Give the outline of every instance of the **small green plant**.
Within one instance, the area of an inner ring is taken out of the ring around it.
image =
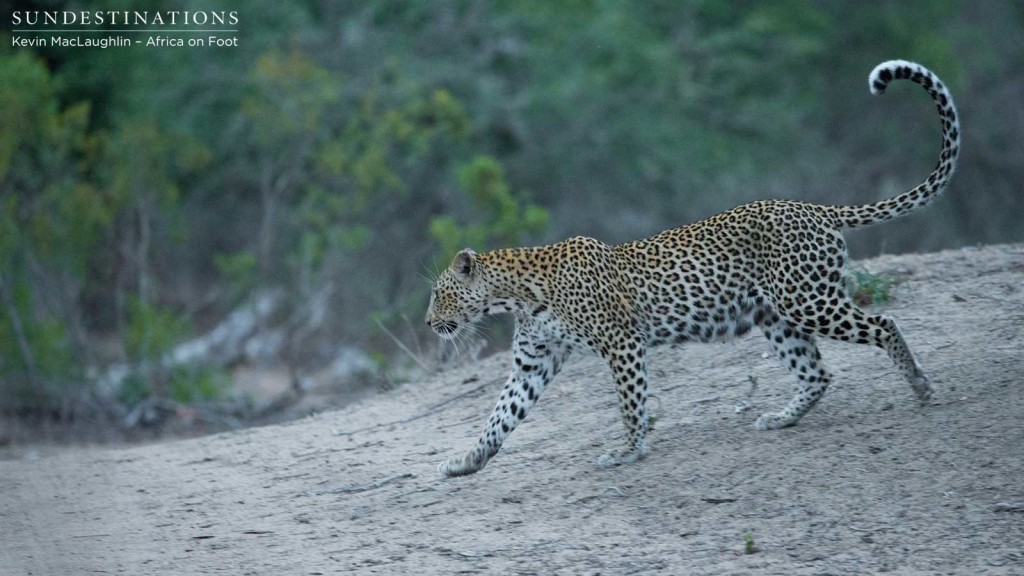
[[[850,294],[855,303],[860,306],[866,306],[876,303],[888,302],[892,298],[891,290],[898,282],[898,278],[888,273],[873,274],[862,268],[855,268],[850,270],[847,280]]]
[[[747,378],[749,383],[750,383],[751,387],[748,393],[748,396],[753,396],[757,389],[759,384],[758,378],[754,374],[749,374]]]
[[[753,554],[760,552],[760,548],[756,544],[754,540],[753,535],[751,531],[746,531],[743,535],[744,546],[743,553],[748,555]]]

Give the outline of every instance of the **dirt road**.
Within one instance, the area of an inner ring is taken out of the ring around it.
[[[760,412],[781,408],[790,396],[790,381],[759,336],[729,344],[660,348],[652,356],[655,425],[649,458],[630,466],[599,470],[594,460],[623,439],[609,372],[596,358],[571,361],[532,413],[483,473],[459,479],[441,479],[434,470],[438,460],[470,449],[509,368],[505,354],[425,378],[334,412],[283,425],[125,449],[85,449],[30,461],[0,461],[0,573],[22,575],[119,574],[709,574],[1024,574],[1024,246],[998,246],[918,256],[885,257],[861,263],[873,271],[894,270],[908,278],[879,309],[895,316],[937,390],[931,406],[920,407],[881,350],[824,341],[821,352],[837,378],[823,400],[796,428],[758,433],[751,425]]]

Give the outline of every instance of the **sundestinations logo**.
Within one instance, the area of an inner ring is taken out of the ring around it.
[[[141,46],[154,47],[238,47],[237,33],[240,17],[237,11],[190,11],[180,10],[158,11],[54,11],[27,10],[12,12],[9,17],[12,31],[11,47],[90,47],[103,48]]]

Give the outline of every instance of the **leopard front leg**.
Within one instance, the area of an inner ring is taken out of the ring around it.
[[[499,450],[504,440],[525,418],[550,381],[557,373],[569,352],[542,344],[535,344],[518,333],[513,346],[514,367],[504,386],[498,401],[487,422],[476,446],[462,458],[450,458],[440,463],[438,469],[441,474],[448,477],[466,475],[480,471]]]
[[[628,349],[611,356],[609,363],[616,381],[620,413],[627,432],[626,445],[624,451],[605,454],[599,457],[598,466],[608,466],[631,463],[637,461],[647,453],[645,438],[648,427],[648,417],[646,412],[647,388],[647,370],[643,344],[635,341]]]

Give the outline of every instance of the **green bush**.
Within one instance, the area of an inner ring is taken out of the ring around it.
[[[514,195],[506,181],[503,168],[498,161],[486,156],[479,156],[458,169],[458,177],[460,188],[470,201],[470,213],[474,214],[469,223],[460,224],[452,216],[438,216],[433,218],[430,224],[430,234],[439,246],[441,258],[449,258],[462,248],[469,247],[483,250],[498,247],[510,247],[516,245],[529,235],[540,233],[547,228],[549,217],[548,211],[542,207],[524,200],[521,195]]]
[[[230,388],[230,380],[227,374],[219,369],[203,366],[181,366],[167,367],[165,363],[167,354],[190,333],[189,323],[177,313],[151,303],[144,302],[137,298],[130,298],[128,308],[128,323],[124,332],[124,349],[137,370],[122,386],[119,399],[130,406],[150,396],[166,397],[183,404],[213,401],[221,398]],[[246,262],[248,258],[241,257],[241,261]]]
[[[215,401],[221,399],[231,388],[231,380],[229,375],[222,370],[206,367],[180,367],[173,370],[169,381],[169,396],[172,400],[184,404],[190,404]]]
[[[135,297],[130,297],[128,303],[128,321],[124,332],[123,345],[129,360],[136,363],[149,362],[158,362],[171,350],[173,346],[187,335],[189,330],[188,322],[171,311]]]

